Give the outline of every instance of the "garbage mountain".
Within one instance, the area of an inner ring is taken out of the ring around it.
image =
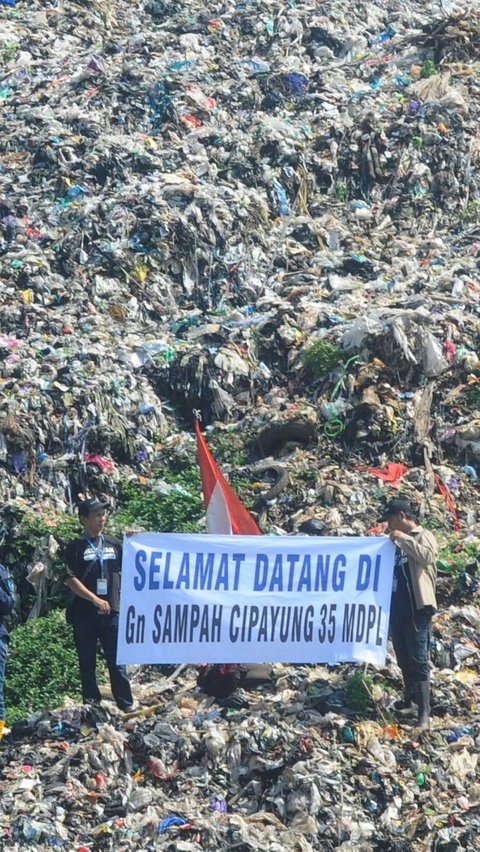
[[[104,494],[116,506],[115,528],[204,530],[192,421],[198,411],[216,459],[266,534],[361,535],[374,528],[386,498],[400,493],[420,506],[422,519],[441,538],[439,601],[432,648],[436,720],[430,739],[419,743],[408,726],[397,727],[388,710],[401,681],[393,661],[364,688],[351,669],[279,668],[261,685],[237,684],[232,700],[205,696],[189,668],[167,683],[159,671],[138,673],[137,696],[152,714],[126,721],[108,710],[90,711],[75,705],[29,717],[1,747],[1,848],[130,849],[406,850],[478,849],[478,532],[480,436],[479,286],[480,236],[480,12],[464,0],[410,0],[406,3],[214,1],[208,6],[159,0],[30,0],[0,0],[0,434],[1,560],[13,569],[19,595],[16,616],[20,622],[62,602],[62,546],[72,533],[79,494]]]

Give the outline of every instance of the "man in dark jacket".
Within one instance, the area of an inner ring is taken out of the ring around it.
[[[381,521],[388,523],[390,537],[396,547],[396,552],[390,616],[390,633],[398,664],[402,671],[405,689],[404,701],[398,703],[397,709],[410,709],[414,700],[418,705],[418,724],[421,729],[428,730],[430,722],[430,678],[429,651],[432,617],[437,608],[436,597],[436,565],[438,546],[433,534],[419,525],[415,508],[406,499],[394,499],[386,505]]]
[[[120,584],[122,553],[122,545],[117,539],[104,534],[108,505],[97,499],[91,498],[79,503],[79,518],[84,530],[83,536],[69,543],[66,550],[66,584],[75,596],[71,612],[71,620],[79,663],[83,698],[85,703],[99,702],[101,698],[96,679],[96,663],[97,641],[102,645],[109,672],[112,694],[120,710],[128,711],[132,708],[133,700],[125,666],[119,666],[116,661],[120,596]]]
[[[0,741],[8,730],[5,727],[5,712],[4,691],[5,671],[8,648],[9,636],[4,623],[4,617],[12,611],[14,605],[13,588],[13,584],[9,577],[7,570],[0,564]]]

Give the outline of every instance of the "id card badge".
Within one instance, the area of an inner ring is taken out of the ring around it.
[[[103,578],[99,578],[101,579],[97,579],[97,595],[102,596],[106,596],[107,594],[107,579]]]

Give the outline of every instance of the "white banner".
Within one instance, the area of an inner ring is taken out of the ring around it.
[[[299,663],[328,663],[358,661],[382,665],[385,659],[395,547],[387,537],[349,538],[187,535],[171,534],[137,534],[124,539],[118,654],[118,663],[175,664],[270,662]]]

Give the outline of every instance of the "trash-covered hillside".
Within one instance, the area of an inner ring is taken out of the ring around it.
[[[1,560],[12,567],[19,595],[16,624],[63,604],[62,548],[76,530],[74,507],[80,493],[103,494],[115,505],[111,529],[205,530],[192,425],[197,412],[216,460],[266,534],[361,535],[375,527],[384,498],[402,494],[420,504],[424,521],[440,538],[439,599],[433,654],[438,721],[427,745],[394,728],[387,707],[400,682],[394,663],[372,677],[365,707],[346,700],[351,668],[275,668],[268,682],[235,690],[237,706],[223,707],[197,688],[195,670],[181,670],[169,684],[161,671],[137,672],[137,698],[158,707],[146,719],[87,718],[76,704],[29,721],[1,746],[1,848],[136,849],[449,850],[478,848],[480,791],[476,780],[479,740],[478,624],[477,578],[480,439],[479,282],[480,238],[480,12],[468,2],[302,2],[123,2],[119,0],[0,0],[0,456]]]

